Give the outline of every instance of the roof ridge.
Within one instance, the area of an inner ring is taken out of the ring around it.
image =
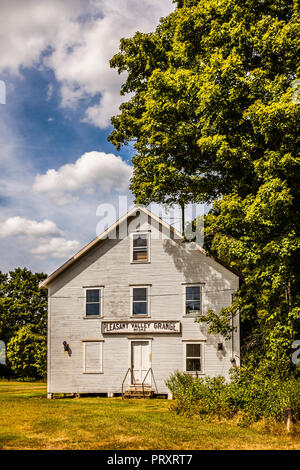
[[[179,239],[184,240],[184,236],[176,229],[171,225],[166,222],[160,217],[156,215],[148,209],[142,204],[136,204],[130,209],[122,216],[118,219],[109,227],[82,248],[52,273],[44,280],[39,284],[39,288],[44,288],[71,265],[88,251],[95,246],[98,242],[102,240],[113,230],[121,223],[129,217],[137,212],[137,211],[142,210],[143,212],[174,233]],[[227,269],[235,274],[231,269],[226,266],[209,253],[202,247],[196,243],[195,244],[196,248],[204,254],[208,256]]]

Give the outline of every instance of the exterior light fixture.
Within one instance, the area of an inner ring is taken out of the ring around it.
[[[217,345],[217,351],[222,351],[223,349],[223,343],[222,342],[218,342]]]
[[[62,341],[64,342],[62,343],[64,347],[64,351],[69,351],[69,345],[66,341]]]

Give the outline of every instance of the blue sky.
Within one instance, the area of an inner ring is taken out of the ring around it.
[[[7,106],[1,107],[1,113],[4,119],[14,123],[14,132],[19,134],[22,147],[30,150],[30,158],[39,172],[43,172],[54,166],[56,168],[66,163],[72,163],[84,153],[94,150],[98,150],[108,153],[116,153],[114,146],[106,139],[112,127],[100,128],[82,121],[82,117],[86,108],[97,103],[102,94],[80,99],[73,108],[64,108],[60,106],[61,101],[60,86],[51,69],[41,70],[37,68],[27,68],[22,71],[22,77],[5,76]],[[130,163],[132,155],[132,148],[123,148],[118,154]]]
[[[36,0],[0,0],[2,21],[0,35],[0,78],[6,85],[6,104],[0,104],[0,271],[5,272],[19,266],[26,266],[32,270],[50,273],[76,252],[82,246],[96,236],[96,228],[100,218],[96,214],[97,208],[118,207],[119,196],[128,197],[128,205],[132,204],[133,199],[127,187],[132,170],[131,164],[132,148],[124,148],[119,152],[106,140],[111,131],[110,118],[117,112],[121,99],[119,92],[123,77],[109,67],[109,60],[117,50],[120,38],[132,36],[137,30],[145,32],[154,30],[160,18],[173,10],[174,6],[171,0],[66,0],[50,0],[43,2]],[[120,215],[112,210],[112,218]]]

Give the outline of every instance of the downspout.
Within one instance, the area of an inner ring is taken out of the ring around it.
[[[232,330],[231,347],[231,362],[233,363],[235,362],[234,351],[234,332],[233,328],[234,324],[233,319],[233,315],[231,315],[231,324]]]
[[[236,361],[235,357],[234,356],[234,328],[233,330],[234,325],[233,314],[231,314],[231,325],[232,329],[231,342],[231,358],[230,360],[233,365]],[[233,301],[234,294],[230,294],[232,295],[232,303]]]
[[[184,239],[185,242],[185,205],[183,204],[181,205],[182,217],[182,235]]]

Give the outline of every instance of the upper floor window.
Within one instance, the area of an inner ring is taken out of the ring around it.
[[[132,315],[148,315],[148,288],[146,287],[136,287],[132,288]]]
[[[185,313],[188,314],[200,314],[201,312],[201,286],[199,285],[195,285],[191,286],[186,286],[186,294],[185,309]]]
[[[101,289],[97,288],[87,288],[85,292],[86,292],[86,297],[85,295],[86,303],[86,316],[101,316]]]
[[[149,253],[148,238],[148,234],[146,233],[137,233],[132,235],[132,261],[135,262],[145,262],[149,261]]]

